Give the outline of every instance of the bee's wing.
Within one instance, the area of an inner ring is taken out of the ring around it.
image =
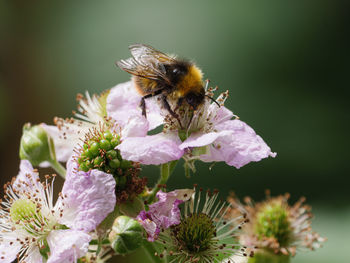
[[[138,61],[142,62],[146,62],[154,60],[155,62],[162,63],[168,63],[175,62],[175,59],[159,51],[148,45],[142,44],[135,44],[129,46],[129,49],[133,57]]]
[[[132,57],[125,60],[121,60],[117,62],[118,66],[125,71],[136,76],[156,80],[164,81],[170,84],[170,81],[166,75],[166,72],[163,64],[172,62],[174,59],[161,52],[156,50],[149,46],[141,44],[136,44],[129,47]]]

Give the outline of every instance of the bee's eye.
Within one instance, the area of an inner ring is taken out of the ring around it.
[[[192,104],[194,101],[194,97],[192,96],[187,96],[186,99],[189,104]]]
[[[181,73],[179,72],[181,71],[177,68],[174,68],[172,71],[172,73],[177,74]]]

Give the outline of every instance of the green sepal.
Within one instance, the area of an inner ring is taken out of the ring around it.
[[[41,255],[45,260],[45,262],[47,261],[50,253],[50,248],[46,240],[47,239],[44,239],[43,244],[39,249],[39,252]]]
[[[132,201],[128,201],[119,205],[120,213],[121,213],[127,216],[135,218],[142,210],[145,210],[144,203],[141,198],[135,197]]]
[[[119,206],[115,206],[114,211],[109,214],[100,224],[97,228],[97,232],[99,236],[103,237],[107,235],[106,234],[111,228],[116,218],[120,215]]]
[[[132,218],[125,216],[119,216],[114,222],[112,229],[109,235],[109,239],[111,243],[112,248],[117,254],[124,255],[131,253],[142,245],[143,235],[143,228],[138,221]]]

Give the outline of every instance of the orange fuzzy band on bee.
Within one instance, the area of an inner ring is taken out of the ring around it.
[[[186,95],[190,92],[200,93],[202,88],[202,73],[200,69],[195,65],[191,65],[188,69],[188,73],[182,78],[176,86],[177,87],[174,91],[173,95],[178,98],[187,96]],[[154,92],[158,89],[159,85],[155,80],[140,77],[136,76],[133,76],[132,79],[134,83],[135,88],[140,95],[144,96],[150,94]]]
[[[178,89],[177,87],[176,93],[177,97],[185,97],[189,92],[200,93],[203,88],[202,79],[202,75],[203,75],[201,71],[197,66],[193,65],[191,65],[188,69],[188,73],[181,79],[177,85]]]
[[[132,79],[135,88],[138,93],[142,96],[144,96],[150,93],[156,89],[157,88],[157,84],[156,81],[145,78],[144,78],[133,76]]]

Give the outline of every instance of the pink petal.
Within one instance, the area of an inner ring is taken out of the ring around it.
[[[111,89],[109,94],[107,98],[107,110],[108,116],[113,118],[117,123],[123,127],[129,122],[129,120],[135,116],[142,116],[141,110],[139,106],[140,105],[141,97],[133,86],[133,81],[129,81],[117,85]],[[151,98],[146,100],[147,118],[149,125],[149,131],[157,127],[163,123],[163,119],[160,108],[157,103],[155,99]]]
[[[182,143],[176,134],[165,134],[161,133],[159,134],[142,137],[130,137],[123,140],[120,145],[117,146],[117,149],[119,149],[121,154],[124,159],[142,163],[142,164],[151,165],[149,164],[157,165],[171,161],[180,159],[185,152],[178,147]]]
[[[145,117],[143,116],[137,115],[131,116],[128,122],[122,129],[121,134],[123,138],[130,137],[142,137],[146,136],[149,129],[149,123]]]
[[[148,218],[147,217],[147,212],[143,211],[141,211],[137,218],[138,220],[145,230],[147,234],[147,237],[148,241],[153,242],[156,240],[161,230],[159,226],[153,221]]]
[[[210,150],[210,154],[201,156],[201,160],[208,162],[217,161],[225,161],[229,165],[239,168],[253,161],[257,162],[264,158],[270,157],[275,157],[276,153],[271,152],[271,150],[259,135],[257,135],[253,129],[245,123],[239,120],[230,120],[214,126],[218,131],[229,131],[233,132],[231,136],[224,136],[216,140]]]
[[[91,239],[90,235],[80,231],[72,230],[54,230],[50,232],[47,238],[47,241],[50,248],[50,255],[47,263],[75,263],[79,258],[84,256],[88,251],[89,243]]]
[[[235,115],[230,110],[223,106],[219,107],[218,106],[217,104],[213,103],[209,106],[208,112],[209,111],[211,115],[215,116],[213,120],[216,124],[218,124],[226,121],[232,119],[232,117]]]
[[[64,209],[61,223],[73,229],[86,231],[87,232],[94,230],[110,212],[114,210],[116,200],[115,193],[115,181],[112,175],[98,170],[92,170],[88,172],[77,171],[78,166],[72,156],[67,165],[67,176],[62,191],[64,199],[56,204]]]
[[[217,132],[203,133],[199,132],[191,134],[188,139],[185,140],[178,148],[183,149],[191,147],[200,147],[205,146],[211,144],[215,141],[220,137],[230,135],[232,134],[232,131],[220,131],[222,132]]]
[[[160,191],[157,194],[158,201],[153,204],[149,206],[149,211],[141,211],[137,218],[142,225],[145,229],[148,235],[148,240],[152,242],[157,238],[159,234],[161,229],[166,229],[173,225],[179,224],[181,219],[181,214],[178,205],[186,201],[193,195],[194,190],[190,189],[180,189],[168,193]]]

